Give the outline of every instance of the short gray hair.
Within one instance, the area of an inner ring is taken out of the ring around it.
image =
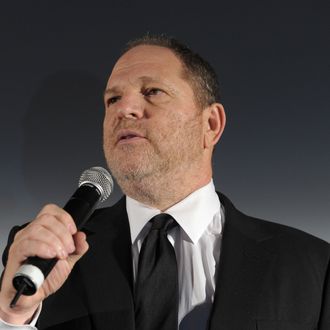
[[[147,34],[139,38],[132,40],[127,43],[123,53],[125,53],[135,47],[142,45],[147,45],[164,47],[170,49],[180,60],[183,66],[183,73],[184,77],[191,86],[195,93],[197,104],[204,108],[220,100],[219,85],[217,75],[211,65],[198,54],[194,52],[186,45],[176,39],[163,34],[155,35]]]

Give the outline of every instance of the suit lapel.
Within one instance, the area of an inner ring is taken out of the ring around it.
[[[89,284],[86,287],[86,298],[92,318],[93,324],[96,329],[106,329],[113,328],[127,330],[134,329],[133,281],[130,230],[127,216],[125,198],[122,198],[117,204],[110,208],[102,209],[97,211],[91,222],[86,225],[86,229],[89,233],[89,242],[91,250],[89,255],[82,259],[81,267],[81,271],[84,282]]]
[[[217,272],[216,290],[214,300],[210,321],[210,330],[242,329],[255,329],[255,322],[262,284],[263,279],[270,266],[273,256],[271,252],[264,248],[263,244],[269,237],[265,234],[261,233],[251,220],[247,221],[247,217],[235,209],[231,203],[224,195],[220,194],[220,200],[225,209],[225,223],[221,248],[220,260]]]
[[[131,239],[129,223],[126,208],[126,201],[125,197],[122,197],[119,202],[111,207],[97,210],[91,221],[85,225],[84,230],[87,234],[90,245],[95,244],[95,246],[92,252],[94,256],[99,256],[97,253],[99,252],[102,259],[105,260],[109,257],[114,258],[115,266],[121,271],[125,278],[130,289],[133,290],[133,277],[131,247]],[[104,262],[105,269],[110,269],[114,266]]]

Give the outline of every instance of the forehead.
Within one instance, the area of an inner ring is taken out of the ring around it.
[[[108,82],[108,86],[117,83],[123,79],[129,81],[143,77],[149,77],[157,80],[171,78],[181,79],[183,70],[182,63],[178,58],[171,50],[164,47],[144,45],[140,45],[131,49],[118,59],[113,69]]]

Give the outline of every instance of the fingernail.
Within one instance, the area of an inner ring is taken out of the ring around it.
[[[47,251],[47,255],[51,258],[57,257],[56,256],[56,252],[53,250],[52,249],[48,249]]]
[[[75,233],[75,229],[73,225],[71,223],[70,225],[69,223],[68,228],[71,234],[74,234]]]
[[[71,244],[70,244],[69,248],[69,252],[72,253],[75,251],[75,247],[73,243]]]
[[[59,248],[59,257],[63,259],[67,258],[68,255],[67,254],[65,250],[61,248]]]

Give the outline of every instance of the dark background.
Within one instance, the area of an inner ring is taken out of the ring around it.
[[[329,1],[280,2],[235,0],[194,2],[188,1],[41,1],[3,1],[0,6],[0,91],[1,135],[0,246],[2,251],[10,226],[32,219],[44,203],[53,202],[62,206],[75,189],[79,175],[86,168],[96,165],[105,166],[102,151],[102,123],[103,111],[102,94],[111,69],[126,41],[148,32],[155,33],[164,32],[184,41],[208,60],[216,68],[222,88],[222,100],[227,112],[227,127],[215,153],[214,164],[214,177],[217,188],[229,196],[239,208],[248,214],[296,227],[329,241],[330,237],[329,204],[330,200],[329,62],[330,54],[329,26]],[[121,195],[117,185],[115,192],[108,203],[112,204]]]

